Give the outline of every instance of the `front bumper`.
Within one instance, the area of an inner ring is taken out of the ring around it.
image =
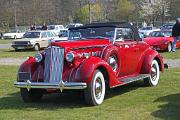
[[[28,49],[33,48],[33,45],[31,44],[20,44],[18,45],[14,44],[10,46],[16,49]]]
[[[62,81],[58,83],[52,83],[36,82],[32,82],[28,80],[25,82],[16,82],[14,83],[15,87],[20,88],[27,88],[28,90],[33,89],[59,89],[61,92],[65,89],[84,89],[88,86],[87,85],[86,83],[74,82],[64,82]]]

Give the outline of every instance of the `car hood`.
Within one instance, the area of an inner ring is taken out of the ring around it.
[[[69,41],[71,40],[67,41],[53,42],[52,41],[51,46],[57,46],[65,48],[83,48],[97,46],[105,46],[109,44],[111,42],[107,39],[88,39],[84,40],[77,40],[71,41],[73,40]]]

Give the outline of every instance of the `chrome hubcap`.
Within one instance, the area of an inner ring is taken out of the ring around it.
[[[101,98],[102,90],[102,83],[100,78],[97,78],[95,82],[95,95],[97,99]]]
[[[171,51],[171,44],[168,44],[168,51]]]
[[[151,75],[152,81],[155,81],[157,77],[157,69],[155,65],[153,65],[151,69]]]
[[[108,63],[111,67],[114,72],[116,72],[118,67],[117,60],[118,59],[114,56],[110,56],[108,59]]]

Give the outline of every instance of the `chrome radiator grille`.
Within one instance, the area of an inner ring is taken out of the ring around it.
[[[62,79],[63,66],[64,62],[64,49],[59,47],[51,46],[52,47],[48,47],[45,51],[45,60],[44,75],[44,82],[57,83],[61,81]]]

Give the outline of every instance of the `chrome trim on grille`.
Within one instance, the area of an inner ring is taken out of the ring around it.
[[[44,76],[44,82],[54,83],[61,82],[62,78],[63,69],[64,59],[64,49],[59,47],[53,46],[49,47],[45,50],[45,61]]]

